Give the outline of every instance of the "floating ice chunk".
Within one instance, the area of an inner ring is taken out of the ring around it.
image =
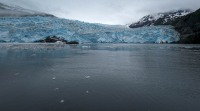
[[[35,54],[30,55],[33,57],[34,57],[37,55]]]
[[[65,44],[61,41],[57,41],[56,44]]]
[[[87,79],[91,78],[91,76],[85,76],[86,80]]]
[[[82,48],[92,48],[89,46],[82,46]]]
[[[60,89],[58,88],[53,89],[56,91],[57,91]]]
[[[62,100],[61,99],[60,103],[64,103],[66,101]]]
[[[52,77],[53,80],[57,79],[55,78],[57,77]]]
[[[17,76],[21,73],[16,73],[13,75]]]

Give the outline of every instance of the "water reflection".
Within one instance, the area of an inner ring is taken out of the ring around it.
[[[73,110],[84,111],[125,111],[185,111],[190,110],[195,111],[199,111],[200,95],[200,66],[200,51],[196,49],[200,46],[196,45],[156,45],[148,44],[144,45],[138,44],[92,44],[70,45],[46,44],[0,44],[0,85],[1,89],[0,94],[0,110],[5,111],[50,111],[69,111]],[[190,50],[191,48],[195,48],[195,50]]]

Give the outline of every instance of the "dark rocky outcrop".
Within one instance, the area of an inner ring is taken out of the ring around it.
[[[54,36],[48,36],[48,37],[42,40],[34,41],[37,43],[52,43],[61,42],[67,44],[80,44],[78,42],[74,41],[68,41],[62,38],[61,38]]]
[[[178,43],[182,43],[195,44],[200,44],[200,9],[198,10],[193,13],[189,14],[185,16],[175,20],[176,21],[173,21],[171,25],[175,26],[175,30],[177,30],[180,34],[181,35],[180,40]]]

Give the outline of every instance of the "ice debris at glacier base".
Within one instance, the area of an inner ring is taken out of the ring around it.
[[[178,41],[179,39],[179,33],[178,33],[170,26],[156,26],[146,27],[135,29],[131,29],[126,27],[120,26],[114,26],[98,24],[94,24],[77,21],[57,18],[55,17],[50,17],[35,16],[31,17],[22,17],[8,18],[10,17],[4,18],[0,18],[0,42],[4,42],[27,43],[31,43],[39,40],[44,39],[49,36],[55,36],[63,38],[68,41],[76,41],[82,43],[150,43],[171,42]]]

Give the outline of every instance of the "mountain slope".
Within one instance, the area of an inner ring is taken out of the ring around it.
[[[186,15],[192,12],[189,10],[175,10],[173,11],[162,13],[161,13],[150,15],[145,16],[138,21],[139,22],[134,23],[129,26],[131,28],[137,28],[145,26],[160,25],[167,25],[169,24],[174,20],[181,17]]]
[[[0,4],[0,17],[14,17],[29,16],[54,16],[49,14],[48,14],[40,12],[30,10],[22,8],[18,6],[11,6],[1,3]]]
[[[177,19],[172,22],[171,25],[175,26],[175,30],[177,30],[181,35],[179,43],[189,43],[198,44],[196,43],[200,44],[200,9],[198,9],[198,10],[194,12],[183,17]]]

